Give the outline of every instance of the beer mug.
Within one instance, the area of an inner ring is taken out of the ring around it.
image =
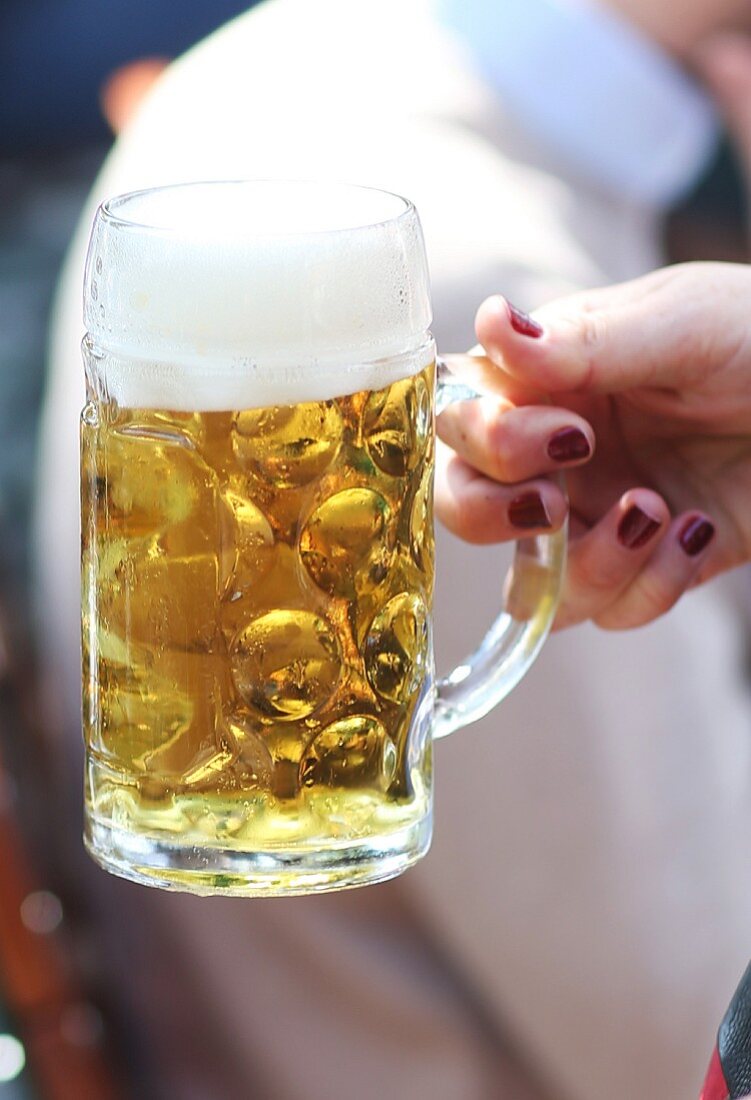
[[[503,592],[501,613],[477,651],[443,680],[435,680],[431,620],[434,567],[433,497],[435,414],[448,402],[476,395],[436,364],[425,248],[415,206],[392,194],[355,186],[259,181],[176,185],[112,198],[97,211],[86,264],[84,356],[88,397],[81,417],[84,729],[87,754],[85,844],[107,870],[140,883],[203,894],[292,895],[378,882],[400,873],[426,853],[432,834],[432,741],[483,716],[518,682],[538,652],[554,616],[564,560],[564,534],[521,540]]]

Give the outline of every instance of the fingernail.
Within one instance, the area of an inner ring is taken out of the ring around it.
[[[710,521],[699,515],[690,519],[684,526],[679,535],[679,543],[686,554],[690,557],[696,557],[704,551],[715,536],[715,527]]]
[[[530,491],[512,499],[508,509],[508,518],[513,526],[520,529],[549,528],[553,525],[543,499],[538,492]]]
[[[542,326],[529,315],[506,301],[506,305],[510,321],[512,327],[518,334],[536,339],[542,337],[544,331]]]
[[[569,427],[559,431],[550,438],[547,450],[548,455],[553,461],[561,463],[586,459],[591,455],[592,449],[587,436],[579,428]]]
[[[661,527],[661,522],[648,514],[636,505],[632,505],[622,517],[618,526],[617,535],[619,542],[626,548],[632,550],[639,549],[646,545]]]

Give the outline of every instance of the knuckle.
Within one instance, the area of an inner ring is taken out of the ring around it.
[[[477,510],[474,503],[465,491],[460,491],[447,496],[436,494],[436,511],[443,524],[455,535],[467,542],[476,543],[479,535]]]
[[[588,311],[583,314],[579,322],[580,336],[583,346],[590,351],[594,351],[603,345],[605,341],[607,323],[605,314],[601,311]]]
[[[467,541],[471,541],[471,536],[475,527],[475,510],[465,494],[461,494],[453,501],[453,508],[454,530],[460,537]]]
[[[584,372],[580,384],[586,386],[594,375],[598,358],[606,344],[607,334],[607,322],[606,315],[601,311],[584,313],[580,325],[580,333],[583,351],[582,356]]]
[[[609,632],[619,632],[635,630],[650,624],[658,617],[659,613],[650,612],[645,608],[639,609],[621,606],[617,604],[593,618],[593,623],[600,629]]]
[[[608,609],[592,618],[594,625],[603,630],[609,632],[623,631],[637,628],[644,625],[650,621],[649,618],[637,618],[633,616],[626,615],[622,612],[615,609]]]
[[[607,329],[607,317],[605,312],[594,303],[577,301],[574,307],[566,313],[565,320],[576,342],[586,351],[593,351],[602,346],[605,341]]]
[[[601,628],[607,630],[635,629],[654,621],[671,609],[679,599],[683,589],[678,589],[665,578],[653,573],[648,573],[638,579],[624,598],[617,601],[601,613],[594,621]]]
[[[489,467],[492,471],[494,477],[502,481],[511,481],[516,480],[515,474],[518,466],[518,454],[507,427],[501,415],[496,415],[488,424],[486,437],[489,463]]]
[[[607,345],[609,326],[608,316],[605,311],[589,303],[578,303],[576,311],[569,314],[566,319],[571,340],[570,352],[576,360],[576,384],[574,388],[587,388],[596,370],[598,361]]]
[[[570,570],[574,583],[581,589],[589,591],[595,598],[594,602],[600,602],[605,595],[618,592],[628,580],[628,576],[624,571],[622,563],[606,554],[589,553],[584,557],[571,561]]]
[[[459,416],[459,408],[456,406],[450,406],[444,409],[436,419],[436,432],[439,438],[451,447],[455,447],[455,442],[462,432],[461,422]]]
[[[633,600],[643,609],[649,620],[659,616],[671,609],[680,597],[683,588],[678,588],[667,578],[653,571],[648,571],[639,577],[634,586]]]

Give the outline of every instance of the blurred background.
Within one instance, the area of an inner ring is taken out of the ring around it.
[[[230,18],[253,5],[233,0],[182,0],[176,13],[174,4],[135,0],[36,0],[32,3],[8,1],[0,9],[0,333],[2,361],[0,523],[4,567],[25,584],[28,578],[28,537],[37,422],[43,384],[48,311],[59,269],[86,196],[109,148],[113,135],[166,64]]]
[[[5,0],[0,6],[0,1100],[106,1100],[110,1097],[161,1097],[152,1077],[153,1051],[147,1051],[134,1014],[124,1009],[109,977],[99,925],[77,880],[46,840],[50,821],[68,822],[67,811],[57,791],[39,704],[39,654],[32,622],[31,518],[35,499],[40,418],[46,383],[48,318],[60,267],[88,195],[116,134],[125,129],[168,64],[221,25],[255,5],[221,0]],[[736,101],[732,135],[723,128],[700,170],[655,218],[659,252],[669,261],[712,259],[748,262],[747,189],[743,167],[751,142],[751,124],[739,153],[739,133],[745,118]],[[270,1097],[272,1092],[247,1080],[243,1086],[194,1087],[196,1100],[225,1100],[236,1095]],[[513,1096],[492,1074],[475,1087],[455,1086],[457,1100]],[[544,1082],[528,1095],[553,1100],[588,1100],[588,1092]],[[483,1034],[500,1028],[481,1005],[472,1017]],[[327,1086],[322,1076],[309,1095],[352,1096]],[[679,1100],[647,1086],[640,1100]],[[526,20],[523,8],[510,3],[508,19]],[[297,1094],[280,1086],[272,1095],[294,1100]],[[69,495],[60,506],[75,513],[78,501]],[[205,1056],[218,1062],[223,1054],[218,1045]],[[410,1084],[403,1096],[428,1096]],[[295,6],[290,4],[289,31],[295,30]],[[370,8],[362,4],[365,37]],[[333,41],[334,29],[324,21],[325,35]],[[625,18],[632,19],[634,4],[625,4]],[[202,984],[196,976],[196,998],[200,1004]],[[694,67],[681,56],[681,71]],[[529,68],[537,63],[530,47]]]
[[[44,390],[49,311],[60,268],[87,195],[118,130],[167,64],[223,23],[254,5],[242,0],[92,0],[8,0],[0,6],[0,1096],[5,1100],[55,1097],[97,1100],[119,1095],[128,1055],[107,1031],[107,989],[98,988],[97,945],[86,928],[60,864],[50,854],[42,823],[50,818],[51,787],[36,697],[36,659],[31,629],[30,544],[40,409]]]

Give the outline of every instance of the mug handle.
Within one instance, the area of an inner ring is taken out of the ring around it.
[[[566,564],[567,522],[562,529],[552,534],[525,538],[517,541],[514,560],[504,582],[502,610],[477,649],[448,675],[437,682],[432,737],[438,739],[482,718],[504,699],[526,674],[538,655],[551,629],[560,597]],[[468,386],[439,358],[437,365],[436,415],[455,402],[480,398],[482,394]]]

